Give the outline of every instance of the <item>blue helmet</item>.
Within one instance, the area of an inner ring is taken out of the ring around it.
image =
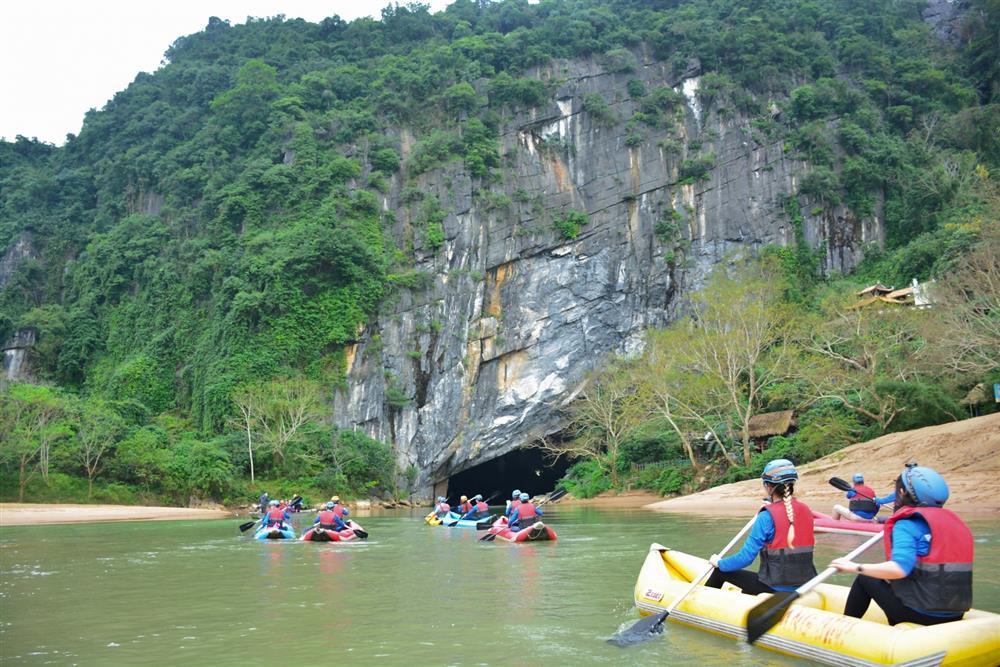
[[[856,483],[862,483],[864,482],[864,478],[863,474],[859,473],[855,473],[853,477],[853,482]]]
[[[530,498],[529,494],[527,493],[521,493],[519,497],[522,502],[527,502]]]
[[[787,459],[775,459],[768,463],[765,467],[761,477],[764,482],[775,484],[781,484],[796,481],[798,477],[797,471],[793,463]]]
[[[279,502],[276,500],[270,500],[269,502],[269,506],[275,507],[279,506]]]
[[[512,494],[512,499],[519,499],[521,494],[520,490],[515,489]]]
[[[328,501],[325,506],[328,509],[332,509],[335,507],[335,503],[333,502]]]
[[[437,498],[437,502],[440,503],[444,503],[446,499],[442,496],[438,496]]]
[[[916,501],[919,506],[932,507],[943,507],[949,496],[949,488],[943,477],[933,469],[921,466],[907,466],[900,477],[904,487],[909,495]]]
[[[482,500],[483,498],[481,494],[476,494],[473,498],[473,500]]]

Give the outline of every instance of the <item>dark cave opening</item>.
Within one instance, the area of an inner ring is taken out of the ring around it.
[[[478,493],[486,499],[499,492],[490,504],[502,504],[509,499],[513,490],[518,489],[533,496],[541,495],[552,491],[557,481],[563,477],[570,466],[570,462],[563,457],[553,463],[541,449],[531,448],[523,448],[514,450],[499,457],[454,474],[448,478],[446,495],[454,505],[462,494],[472,496]]]

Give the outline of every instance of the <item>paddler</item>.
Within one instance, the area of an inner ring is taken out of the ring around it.
[[[278,500],[269,500],[269,509],[262,519],[262,524],[266,527],[278,526],[281,530],[285,528],[285,522],[291,521],[291,517],[287,510],[281,507]]]
[[[460,504],[455,508],[455,512],[461,516],[466,514],[471,511],[473,506],[469,501],[467,495],[462,495],[460,498]]]
[[[766,465],[761,477],[768,496],[768,501],[759,511],[752,529],[741,550],[733,556],[722,558],[714,554],[709,559],[715,569],[704,585],[719,589],[724,582],[733,583],[745,593],[753,595],[766,592],[793,590],[816,575],[813,559],[814,537],[812,512],[807,505],[793,498],[794,482],[799,478],[794,464],[789,459],[776,459]],[[760,566],[757,573],[741,569],[751,563],[759,554]]]
[[[877,564],[863,564],[841,558],[833,560],[830,565],[840,571],[858,574],[848,594],[844,615],[861,619],[873,600],[885,613],[890,625],[904,622],[931,625],[960,620],[971,606],[974,543],[971,531],[957,515],[943,507],[949,496],[949,489],[943,477],[931,468],[909,464],[896,480],[894,514],[885,522],[884,547],[887,560]]]
[[[341,503],[341,498],[337,495],[333,495],[330,500],[334,505],[333,510],[337,515],[346,528],[346,522],[348,521],[349,509]]]
[[[347,527],[342,517],[343,515],[336,511],[337,503],[329,500],[325,505],[325,510],[318,513],[313,525],[314,530],[317,527],[324,530],[337,531],[343,530]]]
[[[472,498],[473,502],[470,505],[470,510],[463,514],[462,519],[475,520],[489,516],[489,507],[483,500],[482,494],[478,494]]]
[[[512,513],[516,510],[521,501],[520,498],[521,494],[520,490],[515,489],[512,494],[512,497],[508,504],[505,514],[509,522]]]
[[[530,497],[528,493],[521,493],[518,500],[518,504],[511,514],[508,524],[511,530],[516,532],[533,524],[537,518],[544,513],[534,504],[530,502]]]
[[[442,496],[437,496],[437,504],[435,505],[433,513],[438,518],[442,518],[446,516],[450,511],[450,505],[446,502],[446,498]]]
[[[838,504],[833,507],[833,517],[839,520],[843,518],[855,521],[876,522],[875,518],[882,505],[893,503],[895,499],[895,494],[891,493],[881,498],[877,497],[875,491],[870,487],[864,484],[864,475],[856,472],[853,476],[853,488],[845,493],[846,497],[850,502],[847,508]]]

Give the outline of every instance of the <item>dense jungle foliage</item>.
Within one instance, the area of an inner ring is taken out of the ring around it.
[[[0,340],[27,326],[38,331],[34,360],[45,386],[12,385],[2,392],[0,494],[40,500],[92,495],[104,500],[246,498],[267,482],[272,495],[335,487],[349,494],[407,492],[415,471],[398,471],[389,445],[331,427],[322,409],[344,377],[344,346],[395,290],[421,288],[413,269],[414,252],[440,249],[444,211],[433,201],[419,202],[415,237],[399,242],[389,232],[396,218],[380,204],[388,185],[457,162],[485,192],[503,173],[497,130],[511,111],[549,104],[552,90],[531,69],[559,58],[597,58],[609,68],[627,71],[644,52],[683,73],[696,62],[702,74],[701,102],[719,113],[741,112],[765,136],[778,137],[814,165],[799,194],[821,204],[842,203],[863,217],[884,197],[885,248],[871,248],[857,279],[897,284],[944,275],[976,245],[996,209],[991,174],[1000,164],[997,31],[1000,7],[996,0],[970,1],[955,48],[944,46],[921,18],[922,1],[764,0],[735,4],[724,0],[458,0],[437,15],[418,4],[388,6],[379,20],[329,18],[318,24],[275,17],[232,26],[213,17],[202,32],[177,39],[154,74],[141,74],[102,109],[88,113],[81,131],[59,148],[22,137],[0,144],[0,248],[28,240],[38,256],[19,262],[0,292]],[[802,239],[795,196],[787,213],[801,240],[796,248],[775,251],[784,275],[799,286],[786,300],[817,312],[825,285],[818,259]],[[635,440],[621,465],[669,459],[679,450],[657,437]],[[649,117],[671,102],[669,89],[654,94],[637,85],[626,92],[648,99]],[[691,161],[681,175],[697,179],[713,165]],[[792,405],[769,390],[756,408]],[[400,136],[404,128],[418,139],[404,160]],[[850,410],[820,401],[812,408],[850,417]],[[568,218],[556,232],[572,237],[582,223]],[[871,426],[871,420],[854,416],[851,437]]]

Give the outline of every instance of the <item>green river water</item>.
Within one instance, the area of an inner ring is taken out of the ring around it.
[[[371,537],[360,543],[259,542],[238,534],[238,520],[153,522],[4,528],[0,534],[0,660],[1,664],[158,665],[178,664],[391,665],[793,665],[805,663],[683,626],[669,625],[663,636],[626,649],[608,645],[604,640],[638,617],[632,605],[632,586],[651,542],[707,556],[730,540],[744,520],[698,518],[633,510],[549,507],[545,519],[559,532],[558,542],[516,545],[478,541],[474,530],[426,527],[419,512],[382,514],[358,518]],[[975,607],[1000,612],[1000,522],[969,522],[976,536]],[[861,543],[861,538],[826,535],[818,538],[817,566]],[[844,574],[833,581],[850,582]]]

